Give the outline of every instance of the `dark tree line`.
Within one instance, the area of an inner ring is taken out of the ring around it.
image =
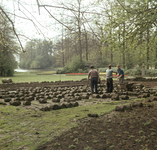
[[[17,62],[15,60],[14,54],[17,54],[19,49],[19,47],[16,42],[14,33],[12,29],[11,24],[8,19],[7,17],[6,19],[5,13],[4,15],[1,9],[0,11],[0,76],[12,76],[14,73],[14,69],[17,68]]]
[[[36,68],[40,69],[49,68],[55,65],[55,57],[53,55],[53,46],[52,42],[50,42],[45,40],[41,40],[35,39],[34,41],[28,42],[27,41],[25,48],[23,49],[27,52],[25,53],[20,52],[20,62],[19,67],[27,69],[34,68],[32,69]]]

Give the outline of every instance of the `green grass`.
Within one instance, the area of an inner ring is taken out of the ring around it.
[[[54,136],[55,136],[59,135],[65,131],[70,129],[78,125],[78,120],[81,119],[86,118],[88,113],[95,113],[99,115],[100,116],[108,113],[115,109],[115,107],[121,103],[122,103],[122,101],[119,101],[119,103],[107,102],[109,103],[101,103],[93,105],[86,106],[76,107],[65,109],[56,110],[47,112],[29,110],[22,108],[19,109],[21,110],[17,110],[17,107],[12,106],[8,106],[0,107],[0,114],[1,112],[0,119],[0,141],[1,141],[0,145],[0,149],[3,150],[10,150],[10,149],[14,150],[18,149],[22,147],[26,149],[33,150],[37,148],[37,146],[45,143],[52,140]],[[127,103],[130,101],[124,102],[124,100],[123,103]],[[83,111],[85,110],[90,110],[88,111]],[[37,117],[32,117],[36,115]]]
[[[35,82],[39,81],[37,82],[48,81],[59,81],[59,80],[63,81],[72,80],[79,80],[83,78],[87,78],[87,74],[86,76],[73,76],[57,75],[44,75],[28,74],[16,74],[12,77],[0,77],[0,83],[2,83],[2,78],[10,78],[14,81],[13,82],[17,83],[15,82]]]
[[[87,113],[98,113],[96,114],[101,115],[107,113],[108,113],[114,109],[116,107],[113,105],[109,106],[101,103],[101,104],[94,105],[90,106],[84,106],[58,110],[54,111],[47,112],[27,110],[22,108],[20,108],[20,110],[15,109],[18,107],[8,106],[4,107],[0,107],[0,112],[3,112],[1,116],[0,117],[0,128],[1,126],[0,135],[0,142],[1,140],[0,149],[3,150],[11,150],[9,149],[15,150],[20,148],[21,147],[27,147],[25,148],[34,150],[37,146],[46,142],[52,140],[52,139],[54,135],[58,135],[64,131],[76,126],[77,126],[77,120],[80,119],[87,117]],[[32,115],[37,115],[42,117],[32,117]],[[87,112],[82,110],[86,109],[90,110]],[[76,115],[78,116],[80,117],[76,117]]]
[[[71,76],[73,75],[69,76],[63,75],[63,74],[61,75],[57,74],[59,75],[54,75],[52,74],[56,72],[50,71],[51,72],[46,71],[48,72],[18,72],[12,77],[1,77],[0,75],[0,83],[2,83],[2,78],[9,78],[13,80],[13,82],[35,82],[50,81],[58,81],[62,80],[60,81],[75,80],[73,81],[77,80],[81,80],[83,78],[87,78],[87,75],[75,76],[77,75]],[[106,77],[102,76],[100,76],[101,80],[106,79]],[[113,80],[117,80],[117,78],[113,78]]]

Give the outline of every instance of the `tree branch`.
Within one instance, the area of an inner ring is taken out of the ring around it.
[[[47,12],[49,13],[51,17],[55,19],[55,20],[67,28],[72,31],[72,29],[71,29],[60,21],[50,13],[50,11],[45,7],[44,7]]]
[[[37,2],[39,14],[40,16],[40,5],[38,0],[37,1]]]
[[[120,4],[123,9],[127,11],[127,13],[131,13],[119,2],[121,1],[117,0],[119,4]]]
[[[14,25],[14,23],[12,21],[2,8],[1,6],[0,9],[2,12],[6,17],[12,25],[12,28],[14,33],[18,40],[18,42],[19,42],[23,52],[25,53],[25,51],[19,38],[17,33],[16,32]]]
[[[45,5],[40,5],[39,3],[38,7],[48,7],[59,8],[73,11],[78,12],[80,11],[76,10],[75,10],[71,8],[68,8],[59,6]],[[93,14],[102,15],[103,17],[103,14],[91,12],[84,11],[80,13],[86,13]],[[37,0],[37,1],[38,1],[39,0]]]

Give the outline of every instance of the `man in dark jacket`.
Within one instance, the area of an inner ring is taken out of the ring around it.
[[[124,80],[124,72],[120,67],[120,65],[117,65],[117,69],[118,75],[117,79],[119,79],[119,84],[122,84]]]
[[[95,69],[94,71],[94,66],[91,66],[91,69],[88,74],[88,81],[90,76],[91,78],[91,94],[95,93],[94,92],[94,86],[95,88],[96,95],[98,93],[97,88],[97,84],[99,81],[99,75],[97,71]]]

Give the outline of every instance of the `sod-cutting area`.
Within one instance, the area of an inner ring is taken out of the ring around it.
[[[98,90],[98,94],[90,95],[90,87],[86,85],[62,86],[59,85],[50,87],[20,87],[15,90],[17,91],[10,91],[6,88],[0,90],[0,150],[68,150],[72,149],[81,150],[108,150],[112,149],[119,150],[153,150],[157,149],[157,143],[156,145],[157,138],[156,134],[157,126],[157,117],[156,113],[157,107],[157,96],[156,89],[153,87],[141,86],[141,84],[136,84],[132,87],[132,91],[128,91],[122,90],[118,84],[114,83],[114,91],[112,94],[106,93],[106,88],[105,84],[99,84]],[[38,79],[34,80],[39,75],[30,74],[29,78],[24,80],[24,76],[29,77],[21,74],[19,78],[15,76],[12,78],[15,83],[16,78],[23,82],[39,81]],[[46,77],[39,80],[46,81]]]
[[[111,113],[111,114],[107,116],[103,116],[99,118],[90,120],[85,124],[74,128],[69,131],[65,132],[63,135],[58,137],[52,141],[38,148],[38,150],[68,150],[72,149],[81,150],[133,150],[153,150],[157,149],[157,142],[156,144],[157,136],[157,112],[156,114],[157,109],[156,102],[154,108],[150,107],[140,108],[125,112],[114,114],[116,113]]]
[[[117,139],[114,134],[118,135],[119,129],[121,128],[115,128],[115,126],[119,127],[124,128],[125,125],[125,121],[121,121],[124,125],[124,126],[115,125],[113,121],[112,125],[106,124],[104,119],[103,122],[100,117],[113,111],[117,105],[126,104],[135,101],[139,101],[139,99],[129,100],[125,101],[103,102],[96,103],[98,99],[89,99],[92,103],[92,104],[84,106],[63,109],[48,111],[45,112],[41,111],[36,111],[32,109],[27,109],[21,106],[18,107],[14,106],[0,106],[0,149],[5,150],[10,150],[25,149],[32,150],[36,149],[42,145],[53,140],[58,136],[60,136],[54,141],[53,141],[49,149],[70,149],[74,147],[81,150],[81,145],[85,148],[89,146],[94,149],[97,149],[92,145],[98,144],[102,145],[104,143],[106,145],[103,140],[106,134],[111,129],[110,133],[111,133],[108,140],[110,141],[113,138]],[[90,113],[98,114],[100,119],[94,119],[94,120],[86,115]],[[123,113],[120,115],[124,117],[126,113]],[[96,134],[103,135],[101,138]],[[73,140],[78,138],[78,142]],[[119,117],[117,116],[117,112],[115,112],[115,116]],[[80,144],[84,141],[86,144]],[[65,131],[67,134],[62,135]],[[78,128],[71,129],[76,126]],[[107,123],[110,120],[106,119]],[[87,141],[82,139],[87,138]],[[103,143],[99,144],[100,140]],[[137,114],[134,119],[136,120]],[[129,117],[127,121],[130,121]],[[136,127],[135,123],[133,127]],[[81,133],[77,132],[81,130]],[[100,131],[102,133],[97,133]],[[86,130],[85,132],[84,126]],[[136,122],[139,123],[139,121]],[[87,126],[90,125],[90,127]]]

